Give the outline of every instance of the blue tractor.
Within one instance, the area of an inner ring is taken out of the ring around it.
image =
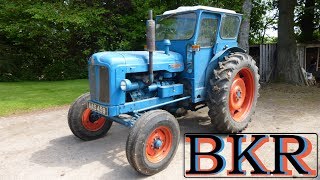
[[[179,125],[175,117],[184,115],[188,110],[195,111],[204,107],[209,107],[209,116],[213,125],[222,133],[235,133],[244,130],[250,121],[257,103],[259,84],[258,69],[253,59],[242,49],[238,47],[237,38],[241,21],[241,15],[230,10],[201,6],[183,7],[165,12],[161,15],[156,17],[156,21],[152,20],[152,10],[149,14],[149,20],[147,20],[147,49],[143,51],[129,51],[101,52],[93,54],[88,61],[89,71],[90,92],[81,96],[71,105],[68,115],[69,126],[74,135],[84,140],[91,140],[99,138],[106,134],[114,121],[131,128],[127,141],[126,148],[127,159],[134,169],[145,175],[152,175],[166,168],[173,158],[178,146],[180,134]]]

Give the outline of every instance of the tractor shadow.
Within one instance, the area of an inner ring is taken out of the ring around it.
[[[49,141],[49,145],[43,149],[32,154],[30,161],[45,167],[67,167],[65,171],[61,172],[60,176],[67,176],[69,171],[78,169],[82,169],[84,165],[97,162],[101,163],[107,171],[100,179],[110,179],[110,177],[118,179],[143,179],[149,177],[141,175],[134,170],[127,161],[125,149],[127,137],[130,129],[121,125],[114,123],[113,127],[111,128],[106,137],[92,141],[83,141],[71,135],[60,137]],[[179,125],[180,125],[181,135],[179,147],[183,149],[184,133],[210,133],[215,132],[210,123],[210,119],[206,116],[205,117],[201,116],[197,112],[178,119]],[[67,169],[71,168],[71,170]]]
[[[178,119],[179,124],[181,133],[181,137],[183,137],[185,133],[213,133],[217,131],[213,125],[212,127],[211,120],[207,115],[207,113],[200,111],[198,112],[189,112],[188,115],[183,117],[179,118]]]
[[[54,139],[50,141],[48,146],[44,149],[36,152],[32,154],[30,161],[45,167],[67,167],[65,171],[61,172],[60,176],[67,176],[69,171],[82,169],[86,165],[98,162],[102,164],[108,173],[114,177],[118,177],[121,179],[128,179],[134,177],[139,178],[139,174],[133,169],[131,167],[127,161],[125,152],[126,144],[126,140],[129,133],[129,128],[122,126],[118,124],[114,123],[107,135],[103,138],[91,141],[83,141],[72,135],[65,136]],[[88,167],[96,167],[96,165],[90,166]]]

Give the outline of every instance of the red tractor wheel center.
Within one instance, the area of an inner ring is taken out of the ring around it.
[[[104,117],[100,117],[96,115],[93,114],[91,110],[87,108],[83,113],[82,118],[82,124],[86,130],[87,129],[89,131],[97,131],[103,127],[105,123],[106,119]]]
[[[246,118],[251,109],[253,100],[255,95],[254,92],[255,89],[254,84],[254,79],[253,72],[248,68],[242,68],[237,74],[233,80],[230,90],[229,101],[229,107],[230,113],[233,119],[236,121],[240,122]]]
[[[156,128],[149,136],[146,142],[146,157],[149,161],[153,163],[157,163],[163,160],[168,154],[171,149],[173,136],[169,128],[168,128],[164,126],[159,126],[161,127]]]

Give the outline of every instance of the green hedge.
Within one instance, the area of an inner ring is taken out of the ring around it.
[[[142,49],[145,41],[145,22],[147,11],[149,4],[142,1],[108,1],[108,3],[101,1],[74,1],[68,0],[64,1],[22,0],[0,0],[0,81],[33,80],[56,80],[86,78],[87,74],[87,60],[90,55],[95,52],[109,50],[125,50]]]
[[[166,10],[173,9],[180,6],[205,5],[233,9],[239,12],[241,11],[243,0],[214,0],[210,1],[206,0],[152,0],[148,1],[144,0],[0,0],[0,81],[39,80],[59,80],[85,78],[87,75],[87,60],[91,54],[101,51],[128,50],[142,50],[145,43],[145,21],[147,18],[147,9],[153,9],[155,14],[160,14]],[[261,24],[261,12],[253,11],[254,14],[252,24]],[[255,1],[256,7],[264,7],[262,0]],[[260,30],[260,25],[254,28]],[[258,32],[253,29],[252,32]]]

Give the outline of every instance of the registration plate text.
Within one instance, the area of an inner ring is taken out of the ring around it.
[[[87,105],[90,110],[91,108],[91,110],[103,115],[107,116],[108,114],[108,109],[100,105],[90,102],[89,101]]]

